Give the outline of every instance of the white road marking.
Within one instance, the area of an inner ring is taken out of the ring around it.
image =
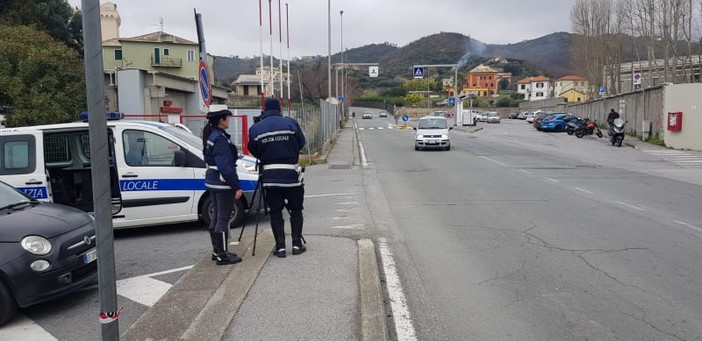
[[[374,130],[376,128],[372,127],[367,128],[370,130]]]
[[[362,142],[359,140],[358,144],[359,144],[360,155],[362,163],[362,167],[364,168],[368,168],[368,165],[365,153]]]
[[[192,265],[183,267],[167,270],[159,272],[152,273],[138,276],[136,277],[145,277],[143,276],[149,277],[153,277],[172,273],[179,272],[191,269],[194,266]]]
[[[504,163],[491,158],[486,156],[479,156],[482,158],[492,162],[503,166],[507,166],[508,165]]]
[[[393,255],[384,239],[379,239],[379,247],[385,275],[386,277],[386,284],[390,301],[392,313],[394,321],[397,338],[398,341],[417,341],[417,336],[410,315],[409,311],[394,261]]]
[[[32,320],[23,315],[18,315],[16,318],[7,324],[0,328],[0,340],[12,340],[35,341],[57,341],[57,339]]]
[[[588,190],[578,187],[573,187],[577,190],[583,192],[587,194],[591,194],[591,195],[595,193]]]
[[[169,290],[172,285],[168,283],[145,276],[138,276],[131,278],[118,281],[116,284],[118,296],[119,295],[146,306],[151,307]]]
[[[526,174],[533,175],[533,173],[527,170],[521,169],[520,170],[520,171]]]
[[[341,205],[355,205],[359,203],[356,201],[350,201],[348,202],[342,202],[336,203],[334,204]]]
[[[353,225],[349,225],[333,226],[329,228],[333,229],[363,229],[365,226],[362,224],[351,224]]]
[[[699,227],[682,221],[676,220],[673,221],[673,222],[680,225],[685,226],[689,228],[694,229],[700,232],[702,232],[702,227]]]
[[[625,202],[619,201],[614,202],[620,205],[625,206],[638,211],[644,211],[646,210],[640,207],[635,206],[631,204],[629,204]]]
[[[545,179],[551,182],[557,183],[561,183],[560,182],[559,180],[547,177]]]
[[[358,128],[359,131],[361,131],[365,130],[365,128]]]
[[[305,198],[322,198],[326,197],[343,196],[351,196],[355,194],[353,193],[331,193],[327,194],[321,194],[305,195]]]
[[[381,127],[376,128],[379,130],[383,130],[386,128]]]

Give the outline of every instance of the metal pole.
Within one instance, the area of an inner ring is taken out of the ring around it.
[[[341,68],[342,66],[341,75],[341,95],[344,99],[344,100],[341,104],[342,113],[345,113],[345,103],[346,97],[344,93],[344,75],[345,71],[344,56],[343,32],[343,15],[344,11],[342,9],[340,12],[340,26],[341,56]]]
[[[331,86],[331,6],[330,4],[331,0],[328,0],[328,98],[331,98],[332,91]]]
[[[96,231],[97,258],[100,305],[100,312],[109,313],[118,312],[115,273],[114,246],[111,201],[112,195],[110,178],[111,174],[109,162],[109,145],[106,120],[104,87],[104,76],[100,18],[100,5],[99,0],[82,0],[82,16],[87,97],[87,107],[89,114],[89,132],[91,159],[91,170]],[[119,340],[119,328],[118,321],[115,317],[112,321],[102,321],[101,328],[102,340]]]
[[[290,66],[290,43],[289,22],[289,18],[288,3],[286,3],[286,28],[287,50],[287,84],[288,90],[287,94],[288,104],[288,110],[289,116],[291,111],[291,89]]]
[[[262,7],[262,0],[259,0],[259,13],[260,39],[260,64],[259,62],[260,68],[260,87],[261,103],[263,107],[263,97],[265,96],[264,83],[264,79],[263,72],[264,68],[263,49],[263,30]]]
[[[282,100],[284,96],[283,81],[283,53],[282,30],[282,17],[281,4],[281,0],[278,0],[279,18],[279,38],[280,52],[279,66],[280,72],[280,97]]]
[[[458,93],[459,95],[458,86],[458,77],[457,79],[458,73],[458,65],[455,69],[454,88],[454,95],[453,93],[454,101],[454,106],[455,110],[454,117],[455,117],[454,126],[457,126],[458,115],[459,115],[457,103],[458,103]]]
[[[269,84],[269,88],[271,96],[275,97],[274,79],[273,70],[274,72],[273,49],[273,33],[272,10],[272,0],[268,0],[269,4],[269,23],[270,53],[270,65]]]

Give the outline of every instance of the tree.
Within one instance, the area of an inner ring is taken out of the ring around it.
[[[68,122],[78,119],[78,113],[86,109],[86,93],[83,61],[77,52],[54,40],[47,34],[26,26],[0,26],[0,106],[9,106],[13,108],[13,113],[8,120],[9,126],[18,126]]]
[[[3,0],[0,3],[0,17],[2,17],[9,23],[15,25],[29,25],[47,33],[55,39],[62,42],[82,54],[83,43],[82,40],[82,22],[80,12],[72,8],[66,0]]]
[[[411,93],[406,96],[405,97],[405,103],[408,105],[416,105],[422,102],[422,96],[418,95],[420,94],[415,94]]]
[[[507,90],[509,89],[510,83],[508,79],[504,78],[498,82],[499,91],[500,90]]]

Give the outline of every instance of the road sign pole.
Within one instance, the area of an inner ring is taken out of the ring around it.
[[[82,0],[82,13],[84,50],[87,98],[87,107],[89,115],[89,132],[93,197],[96,231],[96,241],[98,256],[97,261],[100,304],[100,316],[102,340],[119,340],[118,313],[115,274],[114,247],[111,202],[112,195],[110,178],[109,149],[106,119],[104,75],[100,18],[100,5],[99,0]]]

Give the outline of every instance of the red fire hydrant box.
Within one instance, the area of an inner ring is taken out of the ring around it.
[[[667,130],[669,131],[678,132],[682,130],[682,126],[683,114],[682,112],[670,112],[668,113],[667,122]]]

